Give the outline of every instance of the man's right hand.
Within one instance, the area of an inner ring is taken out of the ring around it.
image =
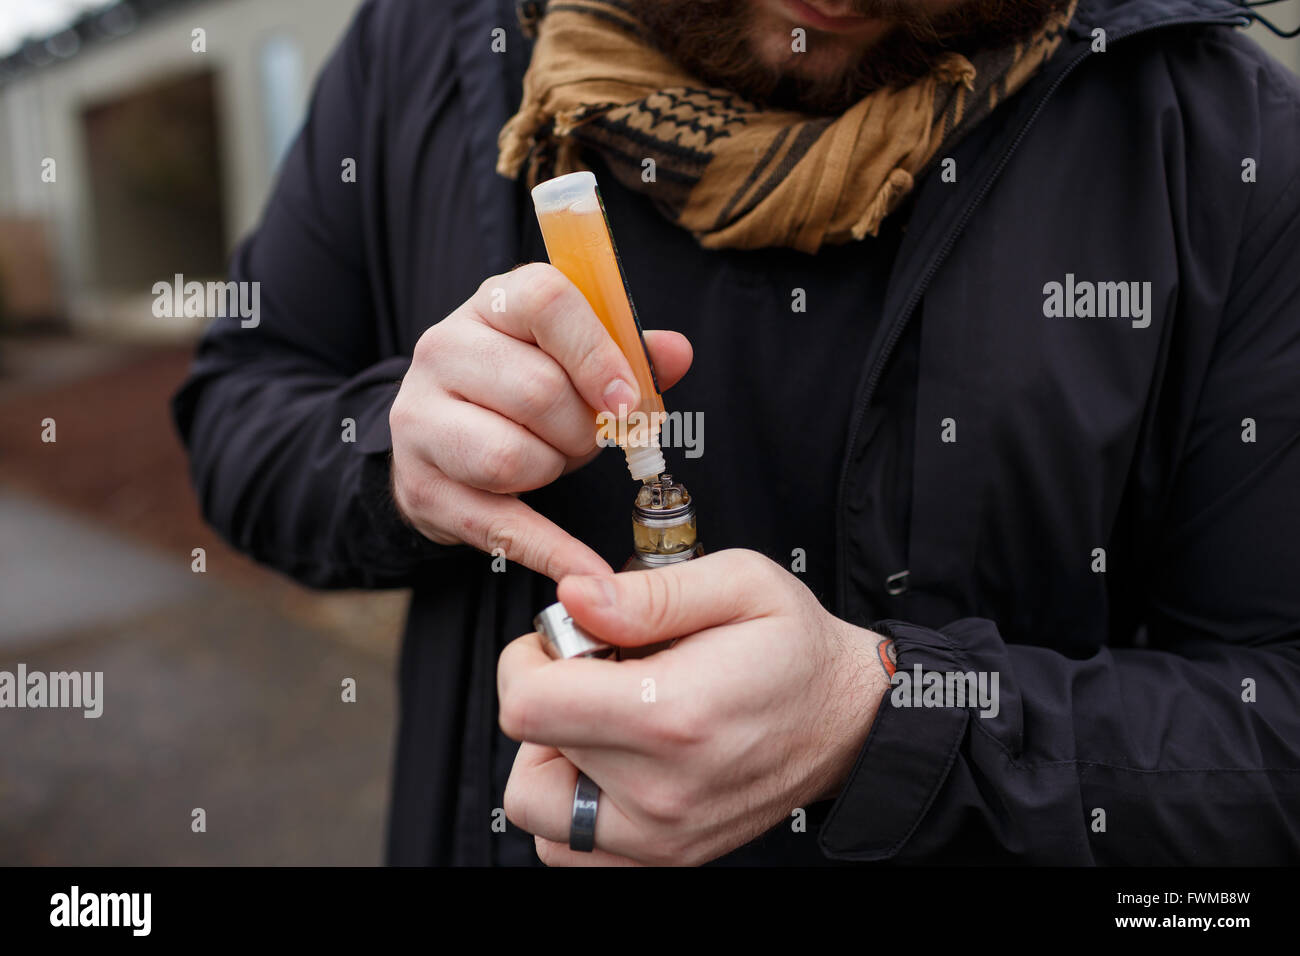
[[[590,461],[598,453],[596,412],[638,408],[641,398],[629,364],[578,289],[560,271],[545,263],[530,263],[484,281],[472,297],[422,335],[390,412],[394,499],[403,517],[424,535],[439,544],[468,544],[490,553],[501,547],[506,558],[558,580],[567,573],[602,574],[612,570],[594,551],[518,500],[516,494],[543,486]],[[686,337],[671,331],[646,331],[645,340],[662,390],[676,383],[691,365],[692,351]]]

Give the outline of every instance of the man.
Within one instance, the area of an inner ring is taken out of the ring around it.
[[[233,278],[261,283],[261,324],[216,321],[174,406],[207,517],[240,549],[314,587],[413,587],[401,666],[401,714],[388,851],[392,863],[819,863],[850,861],[1088,863],[1296,863],[1300,851],[1300,85],[1238,32],[1244,9],[1223,0],[1078,0],[1077,4],[967,0],[581,0],[525,5],[370,0],[322,75],[308,120],[258,230],[235,254]],[[639,401],[630,370],[576,289],[548,264],[526,190],[535,181],[579,167],[595,171],[667,405],[707,423],[702,457],[664,452],[696,500],[706,556],[670,569],[612,575],[631,549],[627,517],[634,489],[618,452],[596,448],[592,414]],[[558,594],[578,625],[627,647],[683,638],[643,660],[549,660],[530,622]],[[598,788],[592,852],[574,831],[580,770]]]

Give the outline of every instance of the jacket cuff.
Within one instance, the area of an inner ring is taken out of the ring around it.
[[[819,832],[819,845],[824,855],[834,859],[858,861],[881,861],[891,859],[901,850],[924,817],[946,779],[966,732],[969,710],[959,707],[897,707],[892,703],[892,686],[881,701],[873,726],[842,791],[831,808]],[[940,632],[895,621],[881,621],[870,629],[895,641],[899,673],[919,665],[926,671],[968,671],[963,651],[951,638]]]
[[[367,517],[372,535],[366,539],[374,542],[373,552],[368,556],[370,565],[390,572],[413,568],[448,555],[468,553],[471,549],[463,545],[440,545],[423,536],[403,519],[393,499],[391,487],[391,454],[387,452],[368,454],[361,465],[360,490],[363,511]]]
[[[363,456],[359,478],[360,505],[367,525],[360,538],[370,544],[365,563],[388,573],[399,573],[447,556],[472,553],[473,549],[463,545],[440,545],[425,537],[405,521],[397,507],[392,494],[391,459],[392,443],[388,415],[402,377],[409,366],[409,358],[399,356],[382,361],[367,371],[367,379],[372,382],[388,380],[392,384],[381,386],[378,402],[372,396],[358,415],[359,439],[355,449]]]

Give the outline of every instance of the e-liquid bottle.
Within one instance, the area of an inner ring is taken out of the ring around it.
[[[665,415],[664,405],[595,179],[591,171],[579,171],[541,182],[530,191],[550,262],[577,287],[630,364],[641,396],[639,408],[622,410],[615,421],[603,413],[596,418],[601,443],[621,446],[633,480],[657,479],[666,469],[658,438]]]

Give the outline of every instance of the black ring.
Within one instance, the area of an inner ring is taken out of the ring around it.
[[[595,845],[595,826],[600,790],[592,780],[580,771],[578,775],[574,796],[569,843],[570,849],[580,852],[593,852]]]

